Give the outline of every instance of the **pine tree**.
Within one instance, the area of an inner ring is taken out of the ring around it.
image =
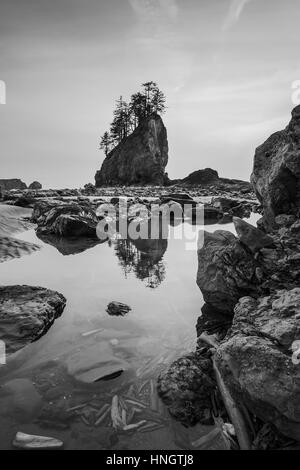
[[[112,139],[110,134],[106,131],[101,138],[100,145],[100,149],[104,150],[105,155],[107,156],[111,149],[112,145]]]
[[[163,92],[159,90],[158,86],[153,80],[142,84],[142,90],[133,94],[129,104],[124,101],[122,95],[116,102],[116,106],[113,115],[113,120],[110,126],[110,132],[105,132],[101,139],[100,148],[103,149],[106,155],[125,138],[132,133],[137,126],[147,117],[155,113],[161,114],[165,112],[165,106],[166,98]]]

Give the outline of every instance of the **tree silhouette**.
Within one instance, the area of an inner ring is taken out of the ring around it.
[[[101,138],[100,143],[100,149],[104,150],[105,155],[107,156],[111,149],[112,145],[112,138],[110,133],[106,131]]]
[[[142,123],[144,119],[154,114],[161,114],[165,112],[166,104],[166,98],[163,92],[159,90],[158,85],[152,81],[142,83],[142,91],[135,92],[132,96],[129,104],[125,101],[124,101],[122,96],[116,101],[116,105],[113,114],[113,120],[110,126],[110,132],[105,132],[102,137],[100,143],[100,148],[103,149],[106,155],[125,138],[129,135]]]

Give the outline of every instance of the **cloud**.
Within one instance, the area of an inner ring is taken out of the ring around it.
[[[230,29],[233,25],[237,23],[243,11],[247,4],[248,3],[253,0],[231,0],[231,1],[228,12],[222,27],[223,31],[226,31]]]
[[[146,24],[158,22],[174,22],[177,20],[178,12],[178,7],[175,0],[129,0],[130,4],[138,18],[141,22]]]

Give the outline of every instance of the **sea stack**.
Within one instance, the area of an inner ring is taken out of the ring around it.
[[[168,148],[167,131],[161,117],[157,114],[154,114],[144,119],[131,135],[122,140],[107,156],[103,162],[101,169],[95,174],[95,181],[96,187],[104,186],[144,184],[153,185],[163,185],[165,180],[165,168],[168,162]]]

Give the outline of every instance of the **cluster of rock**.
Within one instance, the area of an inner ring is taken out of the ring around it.
[[[206,303],[202,309],[203,313],[198,322],[197,334],[214,334],[220,343],[216,350],[214,360],[229,391],[238,403],[243,403],[251,413],[265,423],[271,423],[285,436],[300,442],[300,368],[298,360],[294,361],[295,347],[300,342],[300,254],[299,250],[300,222],[300,106],[293,111],[291,122],[286,129],[273,135],[256,151],[252,179],[256,193],[262,205],[263,215],[256,228],[237,217],[232,218],[238,235],[221,230],[212,233],[204,232],[204,237],[199,237],[197,283],[201,290]]]

